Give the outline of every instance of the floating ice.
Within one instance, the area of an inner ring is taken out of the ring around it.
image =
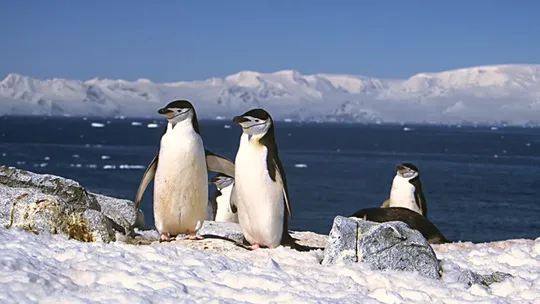
[[[106,160],[112,158],[110,156],[106,155],[102,155],[101,158],[102,160]]]
[[[225,130],[226,129],[230,129],[232,127],[229,125],[224,125]]]
[[[95,128],[100,128],[104,127],[104,124],[102,123],[93,122],[92,121],[91,126]]]
[[[134,126],[139,126],[143,124],[140,122],[131,122],[131,125]]]
[[[7,153],[2,153],[3,158],[4,157],[7,156]]]
[[[489,129],[491,130],[499,130],[497,129],[499,128],[494,126]]]
[[[307,166],[307,164],[298,163],[298,164],[293,165],[297,168],[306,168]]]
[[[97,168],[97,165],[95,164],[89,164],[85,166],[85,167],[93,169]]]
[[[111,169],[116,169],[116,166],[114,165],[104,165],[103,168],[104,169],[106,170]]]
[[[222,116],[216,116],[215,119],[218,120],[223,120],[226,118]]]
[[[19,165],[23,165],[27,163],[24,161],[17,161],[16,164]]]
[[[77,154],[73,154],[72,157],[74,158],[78,158],[81,157]]]
[[[47,161],[51,159],[49,158],[51,157],[48,156],[44,157],[44,160],[48,160]]]
[[[288,118],[285,118],[284,121],[285,122],[289,123],[292,122],[292,119]]]
[[[149,123],[148,125],[147,123],[147,128],[157,128],[159,125],[155,123]]]
[[[124,164],[119,166],[119,169],[146,169],[146,167],[141,165],[126,165]]]
[[[413,128],[405,127],[404,126],[403,131],[406,131],[404,132],[415,130]]]

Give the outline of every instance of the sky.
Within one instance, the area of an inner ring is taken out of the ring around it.
[[[419,72],[434,72],[480,65],[523,63],[540,63],[540,1],[529,0],[501,1],[496,0],[458,1],[326,1],[312,0],[282,1],[278,0],[260,1],[233,0],[229,1],[165,1],[119,0],[112,1],[34,0],[17,1],[0,1],[0,79],[9,73],[17,73],[42,79],[53,77],[84,80],[94,77],[133,80],[147,78],[157,82],[165,82],[223,77],[244,70],[250,70],[268,73],[292,68],[303,74],[326,73],[350,74],[384,78],[407,78]]]

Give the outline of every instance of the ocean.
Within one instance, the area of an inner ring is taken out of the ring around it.
[[[388,196],[397,163],[412,162],[419,168],[424,191],[428,204],[428,217],[446,237],[453,241],[483,242],[508,239],[540,237],[540,128],[519,127],[395,125],[372,125],[325,123],[298,123],[277,121],[276,134],[280,154],[288,180],[293,216],[290,221],[290,230],[306,230],[327,234],[336,215],[347,216],[362,208],[379,207]],[[145,168],[158,150],[159,140],[165,126],[164,121],[159,119],[55,117],[20,117],[2,116],[0,120],[0,164],[40,173],[54,174],[76,180],[88,190],[106,195],[133,200]],[[241,131],[239,127],[228,120],[208,121],[202,120],[200,126],[206,148],[231,159],[235,157]],[[153,227],[152,183],[147,190],[141,205],[148,226]]]

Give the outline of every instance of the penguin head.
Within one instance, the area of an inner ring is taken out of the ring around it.
[[[415,178],[419,175],[419,171],[417,167],[414,164],[410,163],[401,163],[396,166],[397,170],[397,175],[404,178],[409,179]]]
[[[262,109],[258,108],[249,111],[239,116],[236,116],[233,118],[233,122],[237,123],[243,128],[243,132],[251,136],[264,136],[272,126],[273,122],[271,117],[268,112]]]
[[[166,117],[168,121],[174,124],[181,122],[187,119],[192,119],[195,114],[195,111],[193,106],[189,101],[185,100],[175,100],[166,105],[165,107],[158,110],[158,113]]]
[[[219,190],[220,190],[229,186],[233,183],[234,183],[234,178],[229,176],[222,173],[220,173],[211,179],[212,183],[214,183]]]

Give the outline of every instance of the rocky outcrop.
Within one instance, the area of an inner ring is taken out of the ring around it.
[[[504,280],[513,277],[512,275],[507,273],[501,272],[496,272],[486,275],[479,274],[474,272],[470,270],[465,270],[461,272],[458,278],[458,281],[465,284],[470,287],[474,284],[477,284],[486,287],[494,283],[503,281]]]
[[[134,228],[142,228],[144,224],[144,218],[141,211],[135,208],[134,203],[128,200],[118,199],[88,192],[78,183],[72,180],[48,174],[38,174],[10,167],[0,166],[0,225],[6,228],[18,227],[27,231],[37,233],[60,233],[81,241],[89,242],[93,241],[108,242],[115,240],[116,231],[130,235]]]
[[[329,243],[324,252],[323,265],[333,265],[347,261],[352,262],[366,262],[372,269],[387,270],[415,271],[427,277],[438,279],[440,275],[440,265],[435,253],[421,233],[410,228],[404,222],[392,222],[378,223],[338,216],[334,220],[333,226],[329,238]]]

